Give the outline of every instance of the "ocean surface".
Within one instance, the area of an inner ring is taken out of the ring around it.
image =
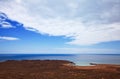
[[[120,66],[120,54],[0,54],[0,62],[6,61],[9,60],[66,60],[74,62],[76,65],[80,65],[82,66],[89,65],[89,63],[105,64],[119,64]]]

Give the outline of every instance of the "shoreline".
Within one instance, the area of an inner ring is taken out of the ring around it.
[[[15,60],[7,60],[9,61],[1,62],[0,63],[0,71],[1,69],[0,75],[0,79],[119,79],[120,77],[120,65],[108,64],[101,64],[91,63],[90,62],[91,66],[79,66],[75,65],[75,63],[70,61],[64,60],[19,60],[21,61]]]

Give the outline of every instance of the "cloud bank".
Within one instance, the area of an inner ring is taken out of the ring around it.
[[[0,50],[1,53],[6,54],[10,54],[8,53],[12,52],[12,54],[18,53],[19,54],[26,54],[24,53],[29,54],[33,54],[34,51],[34,54],[46,53],[47,54],[56,54],[57,51],[57,54],[114,54],[119,53],[120,50],[118,49],[103,49],[89,48],[44,48],[42,49],[33,50],[31,49],[21,49],[17,50],[19,49],[15,50]]]
[[[120,5],[120,0],[43,0],[35,0],[37,1],[29,0],[1,0],[0,3],[0,11],[6,13],[10,19],[15,20],[19,22],[24,24],[24,26],[26,29],[41,33],[42,34],[47,34],[51,36],[63,36],[67,37],[71,39],[71,41],[67,42],[67,44],[78,45],[91,45],[100,43],[105,42],[116,41],[120,41],[120,9],[119,11]],[[7,27],[9,26],[5,26],[3,27]]]

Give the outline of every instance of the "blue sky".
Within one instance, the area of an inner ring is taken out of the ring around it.
[[[88,54],[92,53],[97,54],[112,54],[119,53],[120,55],[120,9],[119,11],[120,5],[120,1],[118,0],[87,0],[35,0],[37,1],[29,0],[0,0],[0,54],[15,53],[25,53],[30,54],[39,53],[48,54],[46,53],[65,54],[72,54],[76,53],[83,54]]]

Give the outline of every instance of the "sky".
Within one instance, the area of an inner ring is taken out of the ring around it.
[[[22,53],[29,54],[46,54],[50,53],[59,54],[117,54],[115,53],[120,54],[120,9],[119,11],[120,5],[120,0],[0,0],[0,54],[18,54]]]

